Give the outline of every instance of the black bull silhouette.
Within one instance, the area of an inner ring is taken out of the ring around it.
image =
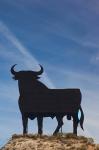
[[[38,133],[41,134],[42,134],[43,121],[43,117],[49,117],[54,118],[55,116],[58,122],[58,125],[56,129],[53,134],[54,134],[58,133],[63,124],[63,117],[67,115],[67,119],[70,120],[72,116],[73,120],[73,133],[77,135],[77,127],[79,122],[82,129],[83,129],[84,114],[82,109],[81,106],[81,99],[82,95],[81,94],[80,89],[50,89],[37,79],[41,78],[38,76],[41,75],[43,72],[43,68],[44,67],[40,66],[41,67],[40,71],[36,72],[32,71],[22,71],[16,72],[14,69],[14,68],[16,64],[11,67],[11,72],[13,75],[13,79],[18,80],[19,92],[20,96],[19,97],[19,106],[22,116],[23,130],[23,134],[27,133],[27,130],[28,118],[33,119],[36,117],[37,117],[38,127]],[[79,109],[81,112],[81,116],[79,120],[78,116],[78,113]]]

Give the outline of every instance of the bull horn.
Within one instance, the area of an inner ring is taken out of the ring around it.
[[[14,75],[18,72],[14,71],[14,67],[18,64],[16,64],[12,66],[11,69],[11,73]]]
[[[41,75],[44,71],[43,67],[40,65],[40,69],[41,67],[40,71],[36,72],[33,72],[37,75]]]

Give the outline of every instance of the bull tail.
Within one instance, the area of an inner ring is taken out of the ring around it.
[[[80,108],[79,108],[81,112],[81,117],[79,121],[80,125],[82,129],[83,130],[84,130],[83,126],[84,118],[84,114],[82,109],[80,105]]]

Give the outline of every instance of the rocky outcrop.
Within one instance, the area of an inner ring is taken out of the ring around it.
[[[9,141],[5,146],[0,149],[3,150],[99,150],[99,145],[96,145],[93,140],[92,138],[87,138],[83,136],[76,136],[72,134],[59,134],[56,136],[51,136],[43,135],[43,136],[28,134],[30,135],[13,135],[11,139]]]

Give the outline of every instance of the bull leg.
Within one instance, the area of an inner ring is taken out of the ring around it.
[[[53,135],[56,135],[59,131],[63,124],[63,116],[56,116],[57,121],[58,123],[57,127],[54,132]]]
[[[77,129],[79,121],[78,117],[78,113],[75,113],[73,116],[73,134],[77,135]]]
[[[22,115],[22,119],[23,127],[23,134],[27,134],[28,130],[28,125],[27,127],[28,123],[28,117],[27,117],[24,115]]]
[[[43,117],[38,116],[37,118],[38,128],[38,134],[42,135],[43,131],[42,128],[43,130]]]

